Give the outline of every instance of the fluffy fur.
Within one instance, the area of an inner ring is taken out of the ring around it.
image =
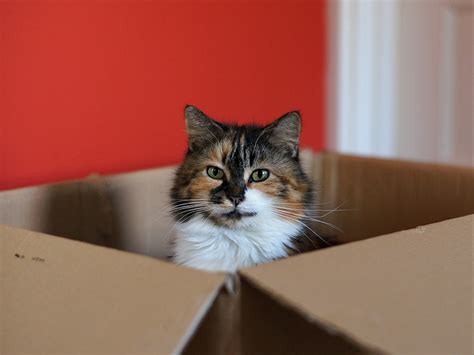
[[[239,268],[246,267],[285,257],[308,247],[307,241],[314,242],[307,232],[311,230],[304,221],[312,201],[312,185],[301,168],[298,158],[298,146],[301,128],[300,115],[296,112],[290,112],[267,126],[239,125],[225,125],[210,118],[193,106],[186,106],[185,114],[189,148],[183,163],[177,170],[171,194],[172,211],[177,227],[177,234],[174,244],[173,260],[182,265],[210,271],[225,271],[232,272]],[[262,174],[260,168],[268,172],[268,178],[259,181]]]

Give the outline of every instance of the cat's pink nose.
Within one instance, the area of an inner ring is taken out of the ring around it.
[[[229,198],[236,208],[244,199],[244,197],[243,196],[240,196],[236,197],[229,197]]]

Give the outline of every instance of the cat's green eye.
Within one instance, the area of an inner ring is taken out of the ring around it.
[[[260,182],[265,180],[268,179],[268,178],[270,174],[268,170],[264,169],[258,169],[251,173],[251,181],[256,182]]]
[[[209,166],[208,168],[207,166],[207,172],[208,176],[214,179],[218,179],[219,180],[223,178],[224,176],[224,171],[221,169],[217,167],[213,166]]]

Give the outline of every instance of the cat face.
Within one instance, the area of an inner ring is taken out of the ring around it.
[[[291,220],[297,219],[298,215],[303,215],[305,206],[311,202],[311,186],[301,168],[298,159],[298,146],[301,126],[300,115],[296,112],[288,113],[271,124],[264,127],[249,125],[225,125],[210,118],[193,106],[186,106],[185,114],[189,148],[184,161],[177,172],[171,194],[173,215],[177,221],[185,222],[197,215],[205,217],[208,221],[220,226],[235,227],[244,227],[256,222],[258,216],[273,214]]]

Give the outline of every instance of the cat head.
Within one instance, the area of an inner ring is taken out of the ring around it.
[[[185,118],[188,137],[188,150],[184,161],[177,171],[171,194],[173,215],[177,221],[184,222],[198,215],[217,225],[234,227],[252,224],[257,215],[274,214],[293,221],[298,214],[303,214],[305,208],[311,201],[311,186],[299,163],[298,150],[301,128],[301,118],[299,112],[289,112],[267,126],[223,124],[211,118],[195,107],[186,105]]]

